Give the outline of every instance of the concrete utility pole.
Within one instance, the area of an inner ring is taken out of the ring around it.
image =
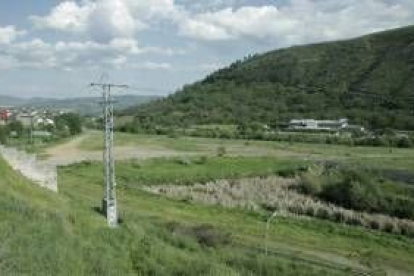
[[[114,127],[113,110],[113,104],[114,102],[111,93],[111,88],[128,88],[128,86],[124,85],[105,83],[91,83],[90,87],[98,87],[102,88],[103,106],[103,130],[104,140],[103,163],[103,183],[104,189],[103,189],[102,212],[106,216],[109,227],[113,228],[118,226],[118,218],[116,197],[116,193],[115,186],[116,188],[115,173],[115,165],[113,153],[113,146],[114,136],[113,131]]]

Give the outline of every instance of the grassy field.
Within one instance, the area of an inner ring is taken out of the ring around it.
[[[358,147],[337,145],[278,142],[260,141],[250,141],[219,139],[184,137],[171,138],[166,136],[144,135],[140,135],[124,133],[116,133],[115,142],[117,147],[126,146],[132,147],[137,146],[162,148],[185,153],[192,152],[202,155],[216,155],[218,147],[222,147],[226,148],[228,155],[237,156],[244,156],[249,155],[283,157],[312,160],[335,160],[343,162],[356,163],[367,166],[382,168],[414,170],[414,149],[404,149],[394,148],[390,151],[389,147]],[[88,151],[98,150],[102,149],[102,136],[100,132],[90,132],[80,145],[80,149]]]
[[[286,159],[277,159],[269,157],[251,157],[247,158],[241,157],[194,157],[192,158],[184,157],[178,158],[159,158],[142,161],[134,160],[117,162],[117,179],[118,185],[132,187],[139,187],[140,185],[175,184],[188,185],[196,183],[203,183],[219,179],[234,179],[248,177],[267,176],[299,169],[308,162]],[[85,162],[62,168],[62,172],[69,172],[87,180],[93,181],[101,176],[102,166],[101,162]]]
[[[252,212],[239,209],[230,209],[174,200],[150,194],[140,189],[142,185],[201,183],[217,179],[273,175],[294,170],[314,160],[328,159],[351,161],[356,159],[366,166],[365,158],[378,167],[405,169],[409,167],[401,160],[412,158],[413,152],[409,150],[395,150],[391,153],[382,148],[356,148],[317,145],[314,149],[304,144],[293,144],[269,142],[248,142],[240,141],[117,134],[117,146],[129,146],[144,145],[152,147],[169,148],[182,152],[197,151],[199,155],[191,157],[162,158],[145,160],[133,160],[117,162],[118,199],[122,223],[117,230],[108,230],[104,217],[98,212],[102,195],[102,164],[98,162],[87,162],[59,168],[59,195],[38,188],[10,170],[10,168],[0,159],[0,187],[3,192],[0,202],[0,275],[7,275],[248,275],[348,275],[366,273],[370,275],[412,275],[414,271],[414,240],[406,237],[394,235],[312,219],[275,217],[269,232],[269,256],[264,255],[264,241],[266,222],[270,215],[267,211]],[[229,148],[235,153],[242,148],[262,149],[266,152],[274,150],[278,155],[252,156],[248,157],[232,156],[217,157],[215,153],[218,146]],[[89,133],[80,146],[85,150],[98,150],[100,146],[99,133]],[[378,156],[391,154],[401,162],[384,161]]]
[[[229,210],[218,207],[211,207],[183,202],[178,202],[151,195],[134,188],[137,186],[162,182],[158,172],[174,172],[174,178],[178,181],[188,182],[188,177],[200,181],[203,177],[202,173],[192,173],[193,171],[203,172],[198,166],[207,168],[213,166],[208,162],[203,165],[197,164],[189,165],[177,164],[175,160],[154,160],[141,163],[134,173],[130,163],[118,163],[119,200],[124,220],[126,225],[142,220],[153,219],[162,222],[173,221],[180,224],[200,225],[209,224],[222,231],[230,233],[234,240],[250,249],[263,246],[263,240],[265,224],[268,214],[250,213],[240,210]],[[329,260],[335,264],[365,264],[377,269],[393,267],[398,270],[409,271],[414,268],[414,241],[403,237],[366,231],[359,229],[316,220],[311,220],[276,218],[270,234],[271,248],[276,251],[282,251],[290,257],[298,256],[306,260]],[[86,210],[99,206],[101,190],[101,167],[97,164],[85,164],[66,168],[61,170],[61,181],[63,192],[73,198],[80,194],[85,198]],[[282,161],[274,161],[269,165],[275,172],[279,169],[285,169],[293,165]],[[225,166],[238,161],[226,158],[220,162],[215,159],[209,162]],[[240,164],[239,171],[244,172],[251,167],[248,162],[243,163],[243,159],[239,159]],[[133,175],[139,175],[143,168],[152,168],[150,173],[144,176],[136,176],[132,179]],[[260,160],[255,159],[256,163],[265,164],[270,161],[266,159]]]
[[[89,170],[91,174],[89,179],[77,174],[78,170],[68,168],[61,171],[59,196],[33,186],[21,177],[11,172],[4,162],[0,160],[0,170],[3,177],[0,182],[3,193],[0,201],[1,207],[0,216],[2,221],[0,235],[2,243],[0,270],[2,275],[24,274],[29,275],[125,275],[129,274],[156,275],[247,275],[255,274],[272,275],[276,272],[280,275],[350,275],[349,267],[371,266],[378,269],[391,266],[396,269],[409,271],[413,266],[414,245],[411,240],[318,221],[309,221],[298,219],[277,218],[271,230],[270,239],[271,255],[265,256],[262,250],[266,216],[262,215],[174,201],[151,195],[135,189],[120,189],[119,200],[123,223],[116,231],[107,229],[104,219],[96,210],[100,203],[102,186],[97,167]]]
[[[60,179],[61,185],[61,194],[56,195],[38,188],[14,173],[0,159],[0,186],[3,192],[0,201],[0,229],[1,250],[0,275],[252,275],[258,272],[262,275],[306,275],[350,275],[349,266],[339,263],[333,263],[287,250],[282,254],[276,251],[267,256],[257,251],[257,245],[261,246],[263,221],[261,217],[251,215],[238,211],[231,211],[192,205],[168,200],[132,190],[120,192],[122,223],[118,230],[107,229],[104,218],[96,211],[101,195],[100,179],[96,178],[94,182],[82,180],[69,172],[63,172]],[[301,222],[293,222],[286,221],[283,225],[301,228]],[[241,227],[237,232],[235,226]]]

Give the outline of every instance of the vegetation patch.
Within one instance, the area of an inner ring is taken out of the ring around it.
[[[352,166],[335,165],[333,166],[327,165],[323,166],[313,166],[306,172],[301,174],[300,190],[304,193],[328,202],[350,209],[375,213],[382,213],[401,218],[414,220],[414,187],[402,183],[394,182],[384,177],[396,178],[401,175],[391,174],[389,171],[382,174],[375,170],[359,168]]]
[[[117,182],[120,187],[137,188],[149,185],[160,185],[168,183],[179,185],[191,185],[197,182],[204,183],[218,179],[234,179],[248,177],[276,175],[283,171],[294,171],[307,162],[295,160],[277,159],[269,157],[250,157],[246,158],[238,157],[201,157],[160,158],[143,161],[139,160],[134,160],[121,162],[117,162]],[[99,177],[101,172],[102,164],[97,162],[85,162],[62,168],[66,172],[70,172],[74,174],[82,176],[86,179]]]
[[[201,245],[209,247],[216,247],[220,246],[227,245],[231,242],[231,234],[217,229],[211,225],[206,224],[195,226],[188,226],[173,222],[173,223],[168,224],[167,228],[171,231],[173,235],[177,235],[190,237],[194,239]]]
[[[374,214],[364,211],[345,208],[313,198],[299,193],[297,189],[302,189],[299,179],[289,179],[274,177],[262,178],[231,180],[220,180],[202,184],[188,185],[184,186],[166,185],[147,187],[142,188],[150,192],[171,197],[181,200],[197,202],[212,205],[218,205],[229,208],[241,208],[245,210],[260,212],[264,210],[271,211],[281,215],[294,215],[307,216],[355,226],[359,226],[371,229],[414,237],[414,222],[406,219],[400,219],[386,215],[378,214]]]

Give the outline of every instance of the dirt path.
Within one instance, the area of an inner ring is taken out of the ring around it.
[[[102,159],[102,151],[89,151],[81,150],[79,147],[82,142],[89,137],[90,134],[86,133],[66,143],[47,149],[45,153],[46,158],[46,162],[59,166],[63,166],[87,160],[97,161]],[[114,148],[115,160],[140,159],[146,159],[160,157],[188,156],[198,154],[195,152],[186,152],[176,151],[159,146],[123,146]]]

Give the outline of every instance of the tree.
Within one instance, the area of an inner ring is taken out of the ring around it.
[[[3,126],[0,126],[0,142],[1,144],[5,144],[7,143],[8,135],[8,131],[7,127]]]
[[[23,133],[24,129],[24,128],[23,124],[19,121],[13,121],[8,124],[8,128],[9,132],[15,132],[18,137],[21,137]]]
[[[82,121],[81,117],[77,114],[73,113],[66,113],[55,117],[55,121],[56,127],[59,131],[63,131],[66,127],[69,131],[70,135],[74,135],[79,134],[82,132]]]

